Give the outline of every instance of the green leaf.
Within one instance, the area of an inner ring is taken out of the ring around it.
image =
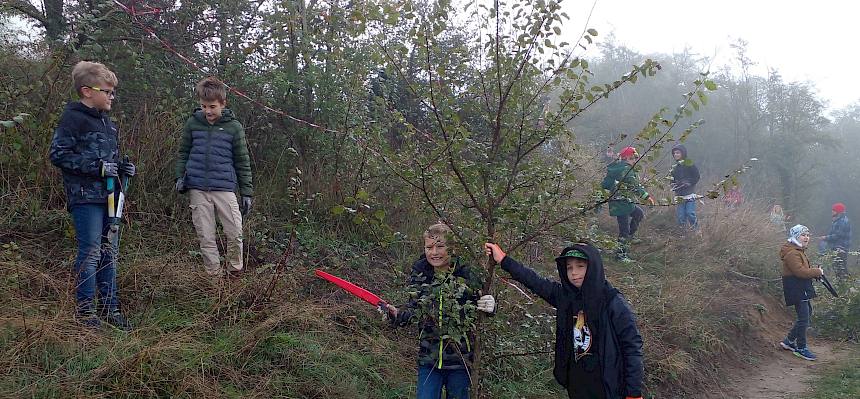
[[[342,205],[337,205],[332,208],[331,211],[332,214],[337,216],[342,214],[345,212],[346,208]]]
[[[590,27],[587,31],[588,34],[592,36],[597,36],[598,34],[598,33],[595,29],[591,28]]]
[[[716,83],[710,80],[705,80],[704,84],[707,89],[711,91],[717,90],[717,86]]]

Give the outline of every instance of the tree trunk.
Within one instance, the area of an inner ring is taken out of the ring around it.
[[[475,338],[473,344],[473,363],[470,377],[472,382],[471,391],[471,397],[475,399],[483,399],[484,395],[482,387],[482,375],[481,371],[482,365],[482,350],[481,327],[486,316],[482,312],[478,312],[478,316],[476,322],[476,329]],[[487,277],[483,285],[481,295],[492,295],[492,283],[494,279],[495,270],[497,265],[492,256],[489,255],[487,263]],[[495,228],[494,224],[491,220],[488,224],[488,233],[487,235],[489,242],[495,242]],[[481,247],[482,252],[484,247]]]
[[[53,49],[55,44],[61,41],[66,30],[67,22],[63,12],[63,0],[43,0],[45,16],[45,26],[47,38]]]

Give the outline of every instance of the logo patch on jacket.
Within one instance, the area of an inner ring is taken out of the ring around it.
[[[572,336],[573,338],[574,360],[578,361],[583,357],[590,354],[590,350],[592,346],[592,333],[586,322],[586,317],[584,312],[581,309],[577,314]]]

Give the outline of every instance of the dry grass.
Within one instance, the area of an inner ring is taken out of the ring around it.
[[[299,258],[276,287],[268,301],[264,294],[272,279],[272,268],[250,268],[240,280],[214,284],[201,274],[198,260],[188,256],[188,250],[195,247],[185,234],[184,250],[154,256],[134,251],[139,237],[128,238],[131,249],[123,255],[118,280],[124,309],[137,327],[130,335],[104,327],[97,331],[84,328],[74,321],[73,275],[70,271],[71,242],[68,238],[41,236],[19,242],[19,250],[2,252],[0,267],[4,280],[3,300],[13,306],[3,307],[0,347],[0,396],[23,397],[154,397],[346,397],[357,393],[362,397],[384,397],[383,392],[408,390],[414,366],[409,339],[402,345],[392,344],[392,338],[401,338],[384,329],[381,336],[374,312],[340,295],[331,296],[332,289],[317,280]],[[54,239],[63,242],[51,256],[39,256],[39,243]],[[400,349],[400,356],[391,356],[392,347]]]
[[[137,327],[130,335],[105,328],[94,332],[78,326],[71,317],[75,305],[70,268],[73,246],[62,225],[39,233],[13,236],[20,250],[2,252],[3,298],[9,304],[0,314],[3,325],[0,336],[0,394],[15,397],[274,397],[299,398],[368,397],[406,397],[414,393],[416,329],[388,329],[371,307],[313,277],[313,268],[325,267],[396,302],[402,297],[404,276],[411,259],[396,259],[371,247],[359,249],[307,234],[267,302],[265,292],[273,277],[274,251],[261,250],[241,280],[214,285],[200,273],[199,261],[188,253],[196,248],[191,230],[154,233],[146,216],[128,229],[119,276],[120,293],[126,310]],[[701,389],[720,389],[720,371],[756,342],[760,325],[751,315],[756,315],[771,293],[768,281],[778,275],[777,251],[782,234],[769,226],[763,210],[753,206],[729,213],[710,205],[701,208],[702,234],[682,238],[675,233],[673,209],[661,209],[648,214],[640,236],[646,240],[632,249],[639,262],[629,265],[607,261],[607,274],[635,308],[645,343],[647,388],[659,397],[681,397]],[[561,391],[551,377],[554,311],[535,297],[531,300],[504,282],[497,282],[496,289],[502,312],[485,326],[487,390],[497,397],[555,398]],[[552,277],[556,274],[550,260],[533,265]],[[601,216],[603,231],[615,231],[614,221]],[[550,245],[542,259],[551,259],[557,245]],[[530,259],[538,260],[539,248],[528,248]],[[411,254],[408,244],[389,253]]]

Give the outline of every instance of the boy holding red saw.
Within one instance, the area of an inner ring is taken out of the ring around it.
[[[418,364],[417,399],[441,399],[442,389],[446,390],[448,399],[468,399],[470,384],[469,368],[473,359],[474,325],[477,310],[492,315],[495,310],[495,298],[491,295],[480,296],[481,279],[475,271],[456,257],[452,257],[453,234],[448,226],[440,223],[431,226],[423,233],[424,253],[413,265],[409,281],[409,301],[400,309],[391,305],[384,305],[393,326],[404,326],[415,320],[420,325]],[[443,335],[451,338],[442,339]]]

